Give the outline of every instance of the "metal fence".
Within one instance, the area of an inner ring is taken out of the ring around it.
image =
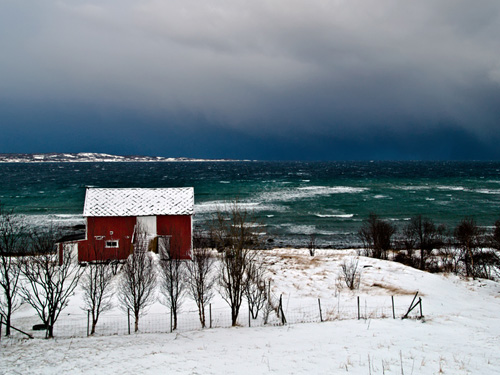
[[[269,309],[267,318],[264,310],[259,312],[257,319],[252,319],[250,312],[245,304],[242,305],[238,319],[238,326],[253,327],[273,326],[340,320],[369,319],[400,319],[406,314],[416,299],[409,306],[407,301],[399,306],[394,306],[394,298],[388,297],[381,302],[379,298],[375,304],[371,304],[369,299],[359,297],[353,300],[346,301],[336,300],[319,300],[303,305],[294,305],[288,301],[280,305],[280,299],[274,297],[273,309]],[[134,318],[132,313],[123,312],[122,314],[102,314],[99,318],[94,335],[99,336],[126,335],[134,333]],[[61,316],[54,326],[54,337],[84,337],[89,334],[91,321],[90,316],[82,312],[82,314]],[[147,313],[140,317],[138,333],[172,333],[172,318],[170,313],[167,309],[164,313]],[[209,305],[206,310],[206,328],[227,328],[232,326],[230,309],[227,305],[222,306]],[[198,311],[180,311],[178,315],[177,328],[174,332],[187,332],[201,329]],[[13,326],[38,338],[45,338],[45,331],[32,331],[32,319],[15,319],[11,322]],[[407,318],[420,318],[422,313],[420,301],[420,309],[415,308],[408,314]],[[25,337],[22,333],[12,330],[12,337]]]

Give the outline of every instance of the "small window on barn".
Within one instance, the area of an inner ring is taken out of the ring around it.
[[[107,248],[117,248],[119,247],[119,243],[118,240],[114,240],[110,241],[106,241],[105,246]]]
[[[104,236],[95,236],[95,239],[98,240],[102,240],[106,237]]]

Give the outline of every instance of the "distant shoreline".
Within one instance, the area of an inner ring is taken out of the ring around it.
[[[249,161],[251,160],[219,159],[205,159],[181,157],[176,158],[168,157],[159,157],[131,155],[124,156],[120,155],[115,155],[100,153],[37,153],[33,154],[15,153],[10,154],[0,154],[0,163],[51,163],[74,162],[82,163],[85,162],[226,162]]]

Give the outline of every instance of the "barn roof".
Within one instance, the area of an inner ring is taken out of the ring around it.
[[[83,215],[87,217],[92,216],[145,216],[168,215],[192,215],[194,211],[194,190],[191,186],[186,188],[87,188],[86,193]]]

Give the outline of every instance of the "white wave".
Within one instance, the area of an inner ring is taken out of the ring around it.
[[[325,186],[310,186],[308,187],[301,187],[294,189],[286,189],[270,192],[262,193],[257,200],[266,202],[273,201],[289,201],[300,200],[317,197],[318,196],[325,196],[337,194],[352,194],[361,193],[370,189],[367,188],[354,187],[344,186],[331,187]]]
[[[435,201],[435,198],[426,197],[425,200],[430,201]]]
[[[500,190],[496,189],[478,189],[474,190],[471,190],[476,193],[492,195],[496,195],[500,194]]]
[[[224,184],[230,184],[230,181],[219,181],[219,183]]]
[[[60,214],[27,214],[22,216],[28,226],[39,227],[49,227],[50,225],[61,226],[72,226],[86,223],[82,215]]]
[[[265,227],[267,226],[267,224],[255,223],[252,222],[248,223],[244,223],[244,227],[250,228]],[[237,226],[239,225],[233,225],[233,227]]]
[[[308,235],[315,234],[317,228],[313,225],[299,225],[289,224],[285,224],[281,227],[285,227],[287,232],[291,233],[292,234],[303,234]]]
[[[464,187],[460,186],[451,186],[444,185],[440,186],[436,186],[436,189],[441,190],[458,191],[462,191],[467,190]]]
[[[377,199],[393,199],[390,197],[385,195],[379,194],[377,195],[376,195],[372,198]]]
[[[199,203],[195,204],[195,214],[205,214],[214,213],[218,211],[225,212],[229,212],[232,207],[232,203],[227,201],[208,201],[210,202]],[[258,202],[238,202],[237,205],[238,208],[252,212],[267,211],[284,211],[287,209],[284,207]]]
[[[310,186],[306,187],[299,187],[298,190],[303,190],[316,191],[325,194],[349,193],[360,193],[365,191],[369,189],[367,188],[354,187],[344,186],[337,186],[333,187],[323,186]]]
[[[354,217],[354,214],[313,214],[316,216],[322,218],[350,218]]]
[[[393,189],[409,191],[418,190],[427,190],[431,189],[431,186],[425,185],[418,185],[414,186],[410,185],[411,186],[397,186],[393,187]]]

